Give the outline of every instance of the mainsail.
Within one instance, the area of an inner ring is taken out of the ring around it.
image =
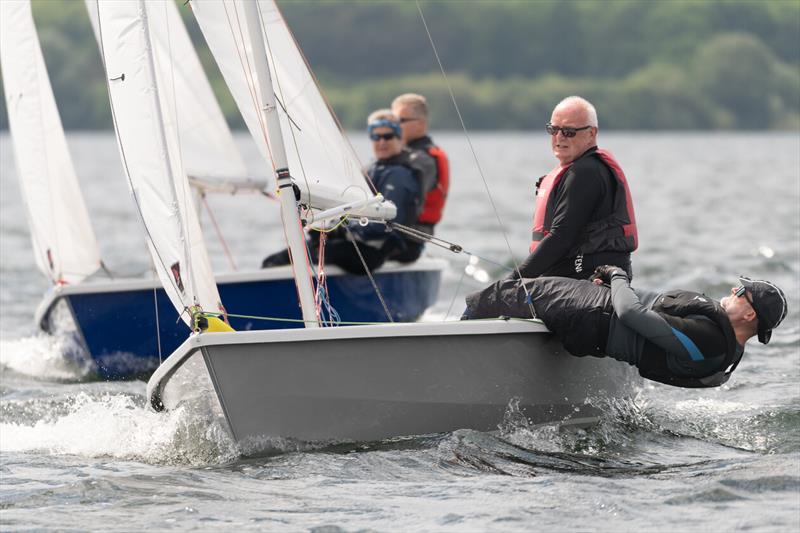
[[[181,149],[176,108],[177,88],[174,75],[163,79],[156,70],[155,43],[160,41],[152,33],[150,20],[165,15],[160,3],[146,3],[140,0],[100,1],[97,7],[101,48],[106,71],[114,121],[123,161],[131,189],[145,228],[148,245],[161,282],[174,305],[187,323],[191,325],[191,315],[182,311],[199,306],[206,311],[221,311],[221,305],[190,191]]]
[[[351,146],[339,127],[277,6],[270,0],[260,0],[257,4],[269,65],[289,168],[296,184],[300,189],[303,202],[317,209],[329,209],[347,203],[372,199],[375,195]],[[261,122],[258,102],[264,101],[259,92],[254,65],[263,58],[254,58],[245,20],[245,6],[243,0],[192,0],[191,6],[209,47],[253,137],[264,155],[268,157],[269,149],[266,128]],[[370,216],[390,218],[395,214],[392,204],[381,204],[363,212]]]
[[[30,227],[36,263],[40,271],[54,283],[78,283],[101,267],[99,251],[75,173],[39,43],[29,0],[5,0],[0,3],[0,60],[15,158]]]

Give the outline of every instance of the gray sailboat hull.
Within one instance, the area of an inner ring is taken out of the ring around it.
[[[191,338],[165,362],[148,384],[148,394],[155,408],[174,407],[184,398],[180,392],[169,392],[177,368],[189,360],[208,373],[220,406],[234,438],[240,443],[265,438],[293,438],[305,441],[334,440],[365,441],[470,428],[485,431],[497,429],[512,401],[532,423],[554,422],[583,423],[598,415],[598,410],[587,402],[628,395],[637,381],[631,367],[611,359],[577,358],[569,355],[545,327],[535,321],[490,321],[402,324],[309,330],[203,334]]]

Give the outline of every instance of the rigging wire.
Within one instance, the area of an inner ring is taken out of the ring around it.
[[[519,266],[514,255],[502,220],[491,193],[484,173],[468,132],[453,90],[444,68],[442,62],[423,13],[420,1],[416,0],[416,6],[439,67],[446,84],[457,115],[478,171],[483,183],[488,198],[493,211],[500,227],[501,232],[519,280],[522,278]],[[523,283],[520,283],[526,295],[526,299],[533,315],[533,310],[530,297],[528,290]]]
[[[225,316],[236,318],[252,320],[269,321],[288,323],[315,323],[315,320],[294,319],[281,317],[276,317],[253,315],[243,315],[239,314],[203,311],[199,311],[196,316],[199,317],[210,317],[221,318]],[[506,317],[502,317],[503,320],[511,322],[522,322],[543,324],[542,319],[534,318]],[[338,321],[337,325],[386,325],[391,322],[374,322]],[[472,319],[472,321],[496,321],[498,318],[487,318],[485,319]]]
[[[214,214],[209,204],[205,193],[201,192],[200,197],[205,208],[213,225],[227,257],[233,270],[236,271],[238,270],[231,252],[226,241]]]
[[[455,291],[454,292],[444,320],[446,321],[450,314],[454,305],[462,285],[467,270],[466,265],[462,270],[460,278]]]
[[[369,268],[368,268],[365,260],[349,227],[345,224],[344,228],[349,236],[366,274],[376,294],[387,317],[390,323],[394,321],[386,303]]]
[[[385,223],[392,229],[396,230],[409,236],[414,239],[434,245],[445,249],[456,254],[463,253],[471,257],[475,257],[483,261],[491,264],[497,267],[513,272],[514,269],[506,265],[479,255],[473,252],[466,250],[460,245],[421,231],[414,228],[389,221]]]

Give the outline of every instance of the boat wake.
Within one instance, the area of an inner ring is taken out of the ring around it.
[[[91,365],[84,363],[82,358],[73,356],[81,350],[70,335],[54,336],[41,333],[33,336],[10,340],[0,340],[0,374],[10,371],[30,377],[49,381],[70,382],[79,381],[88,377],[92,371]]]
[[[404,437],[364,443],[322,442],[308,443],[287,439],[264,438],[236,445],[219,415],[210,420],[208,407],[187,402],[166,413],[155,413],[146,406],[143,382],[52,384],[42,381],[26,382],[11,371],[10,377],[20,382],[8,389],[7,379],[0,405],[0,452],[34,453],[114,459],[163,465],[220,466],[260,463],[277,476],[285,463],[295,465],[299,459],[316,473],[342,470],[344,458],[354,474],[370,471],[376,460],[386,476],[458,476],[503,475],[533,477],[555,472],[602,477],[649,476],[716,468],[707,458],[733,454],[780,453],[773,443],[781,442],[796,446],[800,406],[795,405],[766,412],[748,409],[738,403],[701,397],[667,402],[662,395],[644,393],[634,398],[594,400],[602,414],[596,423],[582,428],[563,424],[533,425],[520,410],[516,401],[510,402],[504,420],[496,432],[486,432],[464,429],[448,433]],[[47,341],[35,338],[3,343],[25,351],[38,342],[45,348]],[[686,461],[687,449],[697,448],[691,455],[694,460]],[[4,349],[4,368],[12,368]],[[794,440],[785,437],[794,430]]]
[[[597,424],[582,428],[559,425],[530,425],[511,403],[503,426],[495,434],[462,429],[447,435],[438,445],[441,464],[452,471],[465,474],[469,471],[517,476],[535,476],[553,471],[607,477],[666,475],[687,471],[700,472],[724,468],[727,461],[719,461],[721,456],[784,453],[796,449],[800,434],[796,429],[800,420],[800,405],[790,405],[765,412],[736,402],[702,397],[676,401],[652,400],[644,395],[631,399],[604,399],[596,402],[603,412]]]
[[[652,407],[649,415],[655,429],[665,435],[683,439],[695,439],[736,450],[765,454],[778,453],[793,449],[800,441],[800,435],[797,430],[800,419],[800,407],[795,399],[795,404],[783,407],[776,407],[766,410],[761,406],[706,397],[700,397],[667,404],[660,404]]]

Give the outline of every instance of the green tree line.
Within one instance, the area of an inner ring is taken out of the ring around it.
[[[528,129],[542,126],[555,103],[568,94],[581,94],[596,103],[602,127],[621,129],[800,129],[800,2],[793,0],[674,0],[670,1],[622,0],[473,0],[405,1],[283,0],[278,3],[343,125],[359,129],[370,110],[387,105],[396,94],[410,91],[424,93],[430,101],[433,128],[455,128],[461,125],[451,97],[451,89],[468,128],[475,129]],[[33,0],[34,16],[64,125],[68,128],[107,128],[111,126],[101,64],[82,0]],[[241,128],[241,121],[188,8],[181,0],[179,6],[230,124]],[[0,105],[0,128],[8,127],[4,100]]]

